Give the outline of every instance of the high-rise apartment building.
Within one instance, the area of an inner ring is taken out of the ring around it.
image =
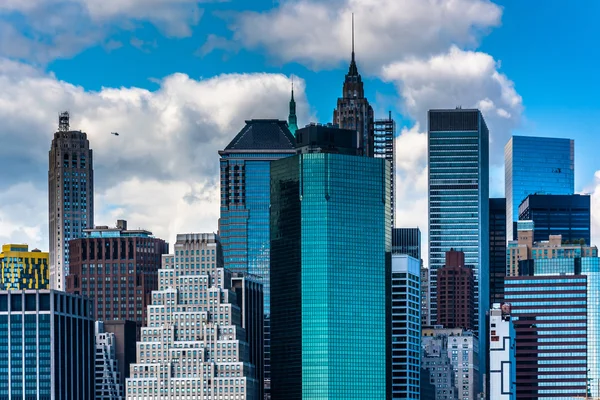
[[[489,263],[490,285],[490,304],[501,303],[503,300],[503,291],[504,279],[506,275],[506,250],[507,246],[506,227],[506,202],[505,198],[491,198],[489,204]]]
[[[71,400],[94,399],[94,320],[90,301],[81,297],[54,290],[10,290],[0,292],[0,363],[0,399],[57,399]]]
[[[530,220],[534,222],[535,229],[533,240],[536,242],[545,240],[552,235],[561,235],[563,240],[572,243],[591,244],[591,218],[590,195],[572,194],[574,195],[528,195],[519,206],[519,220]]]
[[[94,202],[93,197],[94,191],[92,151],[85,132],[70,130],[69,119],[69,112],[64,112],[59,115],[59,129],[54,135],[49,154],[48,188],[49,202],[50,276],[50,287],[59,290],[64,290],[66,286],[66,277],[69,272],[69,255],[68,242],[72,239],[82,237],[84,229],[93,227]]]
[[[342,129],[348,129],[356,132],[356,144],[360,155],[374,157],[374,114],[373,109],[365,96],[363,83],[356,64],[354,48],[354,23],[353,21],[352,32],[352,47],[351,60],[348,72],[345,77],[342,95],[337,101],[337,107],[334,111],[333,116],[333,124]]]
[[[38,249],[29,250],[28,245],[22,244],[7,244],[2,246],[2,252],[0,252],[0,290],[46,289],[49,289],[49,254]]]
[[[391,319],[392,328],[391,337],[392,356],[391,360],[392,394],[392,399],[414,399],[419,398],[421,365],[420,360],[421,335],[420,304],[420,260],[405,254],[392,254]]]
[[[479,349],[485,349],[487,344],[487,330],[486,313],[489,309],[489,137],[489,132],[480,110],[458,109],[450,110],[430,110],[428,135],[429,187],[429,256],[430,278],[430,309],[431,321],[437,321],[437,271],[444,265],[446,252],[452,249],[463,251],[465,255],[465,264],[473,269],[475,280],[475,301],[477,305],[477,329],[480,342]],[[481,351],[479,365],[486,365],[486,351]]]
[[[498,400],[516,400],[516,334],[510,314],[510,305],[505,303],[501,304],[495,303],[490,311],[490,340],[489,344],[490,354],[490,380],[489,399]]]
[[[374,121],[373,135],[374,137],[373,141],[374,157],[379,158],[383,158],[389,162],[390,174],[390,193],[391,215],[391,225],[393,229],[395,226],[395,195],[396,186],[395,188],[395,129],[396,131],[395,123],[390,110],[388,119],[378,119]],[[420,257],[414,257],[420,260]]]
[[[103,321],[96,321],[95,327],[95,400],[124,400],[124,387],[120,369],[116,353],[116,338],[114,333],[104,331],[103,325]]]
[[[232,287],[231,272],[223,268],[222,250],[217,236],[213,234],[178,234],[174,254],[163,255],[163,267],[159,272],[159,289],[152,292],[152,304],[148,306],[148,326],[142,328],[141,339],[137,344],[137,363],[130,366],[130,376],[126,382],[127,399],[161,399],[184,400],[193,398],[262,400],[263,383],[255,366],[250,361],[251,345],[244,340],[246,333],[242,325],[251,326],[263,318],[259,313],[257,321],[242,321],[247,317],[238,305],[235,291]],[[204,262],[195,260],[195,256],[206,257]]]
[[[446,375],[447,364],[444,358],[448,358],[454,374],[453,381],[445,379],[435,381],[437,394],[436,399],[458,399],[475,400],[479,398],[479,381],[480,377],[479,358],[479,340],[472,332],[461,329],[446,329],[439,326],[424,327],[422,331],[422,345],[424,352],[423,364],[428,367],[433,375],[441,372],[442,376]],[[431,357],[438,357],[439,361],[427,359]],[[450,383],[452,383],[454,390],[449,389]]]
[[[270,381],[270,247],[269,230],[270,184],[270,161],[295,155],[295,136],[289,131],[287,122],[279,120],[248,120],[243,128],[223,151],[219,151],[220,159],[221,207],[220,209],[219,233],[224,255],[224,265],[226,269],[235,272],[247,273],[260,278],[263,285],[264,295],[264,366],[266,394],[269,395]]]
[[[464,264],[465,256],[463,252],[452,250],[446,253],[446,259],[444,267],[438,269],[438,303],[437,324],[449,329],[460,328],[471,331],[475,330],[475,311],[474,290],[475,284],[474,279],[473,270]]]
[[[69,241],[70,257],[70,272],[67,278],[66,292],[80,294],[94,300],[96,319],[101,320],[128,320],[135,321],[139,328],[147,323],[146,307],[150,304],[152,291],[158,288],[158,271],[161,265],[161,255],[168,253],[168,244],[163,240],[152,236],[152,232],[140,229],[128,230],[126,220],[118,220],[115,228],[100,226],[82,231],[84,237]]]
[[[519,218],[519,206],[526,197],[532,194],[559,194],[569,195],[574,193],[574,141],[569,139],[517,136],[513,136],[505,146],[505,185],[506,207],[506,226],[507,240],[516,240],[516,222]]]
[[[405,254],[422,261],[421,248],[421,233],[419,228],[392,228],[392,252],[396,254]]]
[[[450,400],[456,400],[458,395],[453,365],[447,351],[448,347],[447,343],[448,339],[445,335],[434,337],[422,337],[422,358],[421,360],[423,368],[427,371],[430,376],[430,382],[434,387],[434,397],[425,397],[421,393],[421,399]]]
[[[298,140],[305,135],[316,135],[314,143],[299,149],[300,155],[271,162],[271,314],[272,396],[276,399],[382,399],[391,394],[389,374],[389,311],[391,269],[390,188],[389,166],[385,160],[357,155],[355,146],[354,132],[321,126],[314,129],[303,128],[297,131]],[[315,141],[328,136],[330,140],[323,144]],[[343,144],[336,145],[338,138]]]

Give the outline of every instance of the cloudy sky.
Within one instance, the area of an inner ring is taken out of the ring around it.
[[[600,7],[596,0],[580,0],[576,7],[563,1],[397,0],[0,0],[0,242],[22,242],[48,250],[47,201],[48,152],[60,110],[71,111],[71,127],[87,132],[94,152],[96,213],[95,224],[112,226],[117,218],[126,218],[132,227],[143,227],[172,242],[177,232],[216,231],[218,215],[218,153],[250,118],[286,118],[291,78],[295,81],[300,124],[330,121],[349,61],[351,12],[356,14],[356,50],[359,69],[365,79],[367,96],[381,118],[391,109],[397,121],[398,226],[419,226],[427,239],[426,112],[429,108],[480,107],[491,129],[491,195],[503,197],[503,147],[511,134],[575,138],[576,144],[576,191],[594,193],[596,209],[600,206],[600,164],[596,155],[600,145],[598,130],[600,81],[597,74],[600,51],[593,38],[600,37],[600,26],[596,20]],[[595,226],[600,228],[600,215],[596,215]]]

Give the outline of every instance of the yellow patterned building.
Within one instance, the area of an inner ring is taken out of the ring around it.
[[[2,246],[2,251],[0,254],[0,290],[40,289],[49,289],[49,253],[35,249],[29,252],[28,245],[20,244],[7,244]]]

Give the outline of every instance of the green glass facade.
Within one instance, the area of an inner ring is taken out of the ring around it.
[[[272,162],[271,167],[271,357],[272,395],[274,399],[329,399],[386,399],[389,395],[389,363],[388,318],[391,269],[390,188],[390,170],[386,160],[340,154],[315,153],[300,155]]]

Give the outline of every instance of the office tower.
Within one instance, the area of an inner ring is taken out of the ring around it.
[[[587,244],[591,244],[591,220],[590,195],[584,195],[575,194],[571,195],[528,195],[519,206],[519,220],[533,220],[535,228],[533,241],[537,242],[547,239],[551,235],[561,235],[564,240],[572,243]]]
[[[147,399],[150,393],[156,399],[186,400],[192,398],[236,398],[250,400],[259,400],[263,382],[256,377],[256,368],[250,361],[250,344],[241,339],[247,335],[242,327],[242,314],[231,284],[231,273],[223,268],[222,250],[217,235],[204,233],[178,234],[174,254],[163,255],[163,267],[159,272],[160,281],[158,290],[152,292],[152,305],[148,306],[148,326],[142,328],[141,339],[137,344],[137,363],[130,366],[130,377],[126,380],[127,399]],[[206,256],[205,263],[194,260],[195,256]]]
[[[81,297],[54,290],[11,290],[0,292],[0,362],[0,396],[5,399],[58,399],[71,400],[94,399],[94,322],[90,301]]]
[[[421,233],[419,228],[392,228],[392,253],[399,254],[405,254],[422,261],[421,250]]]
[[[126,220],[118,220],[115,228],[100,226],[82,231],[84,237],[69,241],[70,257],[70,272],[67,278],[66,292],[80,294],[94,300],[96,319],[101,320],[129,320],[137,322],[138,328],[147,324],[146,306],[150,304],[151,292],[158,287],[158,271],[161,265],[161,255],[168,253],[168,244],[163,240],[152,236],[152,232],[140,229],[128,230]]]
[[[392,258],[391,315],[392,329],[391,333],[392,359],[391,367],[392,381],[392,399],[408,399],[419,398],[420,386],[420,344],[421,340],[420,299],[420,260],[405,254],[393,254]]]
[[[569,139],[548,138],[540,137],[513,136],[505,146],[505,180],[506,214],[507,221],[506,230],[508,240],[516,240],[515,224],[519,218],[518,211],[520,203],[530,194],[559,194],[569,195],[574,193],[574,141]]]
[[[514,241],[509,241],[507,251],[507,275],[514,276],[521,275],[519,270],[522,260],[541,259],[591,257],[596,257],[598,254],[597,247],[578,244],[572,244],[564,242],[561,235],[551,235],[547,240],[539,242],[534,242],[535,233],[535,229],[533,221],[518,221],[517,226],[518,240]]]
[[[342,129],[348,129],[356,132],[357,139],[356,143],[359,150],[359,154],[370,157],[374,157],[374,115],[373,110],[364,94],[364,86],[361,75],[359,74],[355,59],[354,44],[354,19],[352,25],[352,46],[351,61],[348,72],[345,77],[342,96],[337,101],[337,107],[334,111],[333,116],[333,124]]]
[[[243,128],[223,151],[219,151],[220,161],[221,206],[219,224],[219,233],[223,250],[225,268],[234,272],[241,272],[260,277],[263,284],[264,296],[264,368],[266,395],[270,390],[270,280],[269,276],[270,264],[269,218],[270,196],[270,165],[271,161],[290,156],[295,154],[295,138],[289,130],[287,122],[278,120],[248,120]]]
[[[503,292],[504,278],[506,275],[506,251],[507,247],[506,226],[506,202],[505,198],[491,198],[489,205],[489,230],[490,234],[489,241],[489,259],[490,287],[490,304],[499,303],[503,302]]]
[[[510,314],[510,305],[505,303],[501,304],[495,303],[490,311],[490,341],[489,345],[490,351],[490,381],[489,398],[496,400],[516,400],[516,335],[513,323]]]
[[[388,360],[389,309],[391,268],[391,242],[389,188],[389,167],[385,160],[354,155],[357,151],[354,132],[323,126],[315,126],[298,130],[299,152],[296,156],[275,161],[271,165],[271,317],[272,395],[274,399],[382,399],[391,394]]]
[[[479,365],[486,365],[487,328],[486,313],[489,309],[489,169],[489,131],[479,110],[458,109],[450,110],[429,110],[428,144],[429,178],[429,259],[430,275],[430,321],[437,321],[437,270],[444,265],[446,251],[453,249],[465,252],[465,263],[473,269],[475,280],[475,302],[478,306],[476,313],[480,353]]]
[[[298,129],[296,111],[296,103],[294,97],[293,83],[292,81],[291,101],[290,99],[289,107],[288,126],[289,130],[292,135],[295,135],[296,130]]]
[[[96,321],[95,327],[95,400],[124,400],[124,388],[121,373],[116,355],[116,339],[114,333],[104,331],[103,325],[103,321]]]
[[[572,398],[597,398],[600,394],[600,369],[598,343],[600,332],[598,297],[600,290],[600,260],[597,256],[572,258],[558,257],[520,261],[520,275],[505,278],[505,300],[511,304],[511,312],[516,331],[517,399]]]
[[[120,380],[119,384],[125,391],[126,378],[128,378],[130,373],[130,365],[136,362],[136,344],[137,326],[134,321],[122,320],[114,320],[110,321],[102,321],[103,331],[105,334],[109,334],[114,337],[113,344]]]
[[[461,329],[448,329],[437,327],[422,329],[422,347],[424,351],[423,366],[429,368],[433,376],[439,374],[442,379],[436,380],[436,400],[443,399],[457,399],[474,400],[478,399],[478,382],[480,378],[479,361],[479,340],[472,332]],[[454,375],[452,380],[447,378],[447,360],[448,359]],[[454,387],[453,391],[448,387]]]
[[[69,257],[68,242],[72,239],[81,237],[85,228],[93,227],[93,218],[94,210],[93,191],[94,187],[92,150],[90,148],[86,133],[79,131],[70,130],[69,119],[69,112],[64,112],[59,115],[59,127],[54,136],[49,153],[48,190],[49,200],[50,280],[50,287],[62,291],[66,286],[66,277],[69,272]]]
[[[421,282],[420,280],[421,290],[421,325],[424,326],[431,325],[429,309],[429,301],[430,297],[429,288],[429,268],[421,266],[420,270]]]
[[[33,249],[30,253],[28,245],[23,244],[7,244],[2,246],[2,251],[0,254],[0,290],[46,289],[49,289],[49,268],[48,270],[49,254],[46,252],[42,252],[38,249]]]
[[[475,327],[475,312],[476,306],[474,300],[474,288],[475,284],[474,279],[473,270],[464,264],[465,256],[463,252],[451,250],[446,253],[446,259],[444,267],[438,269],[438,305],[437,324],[451,329],[456,328],[461,328],[472,331]]]
[[[391,218],[392,228],[395,227],[395,154],[395,143],[394,139],[395,135],[395,121],[392,119],[391,110],[387,119],[378,119],[374,121],[374,126],[373,130],[374,138],[374,157],[378,158],[382,158],[389,161],[390,175],[391,177],[390,182],[391,186],[390,188]],[[420,253],[418,257],[414,257],[420,260]],[[419,246],[420,244],[420,237],[419,239]]]

